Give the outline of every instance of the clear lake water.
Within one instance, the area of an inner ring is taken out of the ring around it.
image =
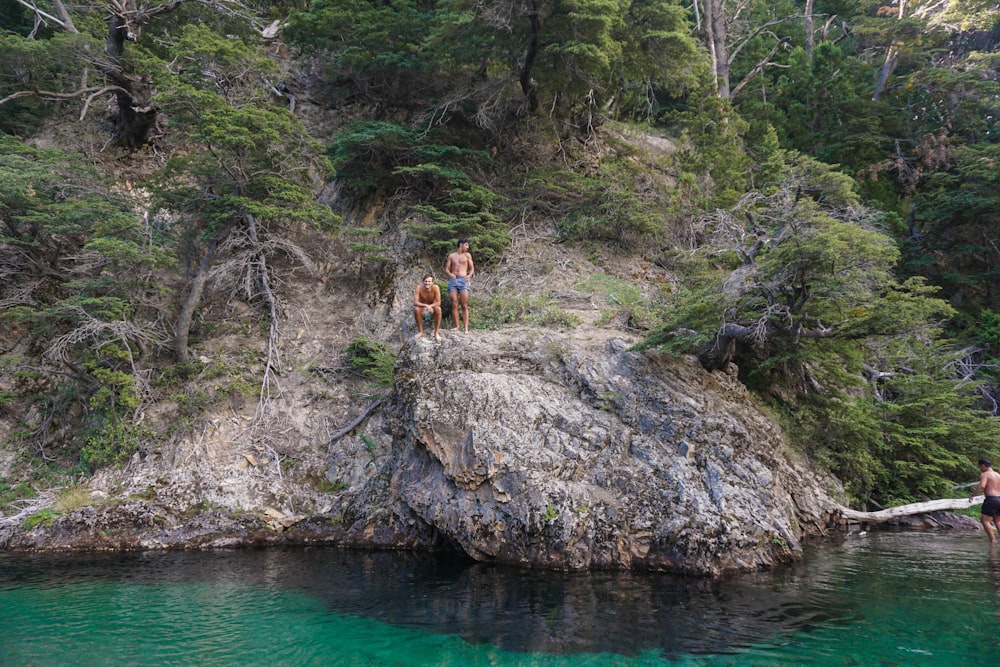
[[[450,556],[312,548],[113,554],[0,554],[0,665],[276,665],[488,667],[526,666],[795,665],[1000,665],[1000,547],[991,548],[982,533],[874,531],[838,542],[809,544],[803,562],[780,570],[710,579],[651,573],[561,573],[476,563]]]

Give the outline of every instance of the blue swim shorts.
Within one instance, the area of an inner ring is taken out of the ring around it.
[[[469,291],[468,280],[464,277],[457,277],[448,281],[448,291],[450,292],[457,291],[461,293],[468,293]]]

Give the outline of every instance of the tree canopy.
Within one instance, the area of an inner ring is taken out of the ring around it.
[[[153,0],[66,5],[62,0],[0,0],[0,247],[4,336],[22,343],[3,358],[0,406],[19,400],[24,415],[16,437],[48,464],[73,428],[85,436],[61,455],[87,470],[125,460],[149,437],[135,420],[164,384],[199,372],[195,351],[212,329],[198,327],[208,285],[249,305],[264,321],[255,428],[266,423],[269,392],[280,369],[284,281],[334,242],[390,271],[441,254],[459,237],[471,238],[478,264],[498,263],[524,229],[621,267],[631,255],[671,276],[663,295],[624,325],[646,335],[644,346],[696,354],[707,369],[738,367],[741,379],[781,415],[793,440],[843,478],[856,498],[889,502],[942,492],[972,469],[971,460],[997,450],[1000,180],[996,101],[1000,90],[1000,11],[994,3],[962,0],[935,3],[873,0],[806,0],[800,3],[721,0],[382,0],[245,3],[232,0]]]

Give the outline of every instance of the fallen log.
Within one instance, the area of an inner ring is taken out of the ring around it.
[[[982,494],[971,499],[967,498],[955,498],[941,499],[908,504],[872,512],[865,512],[851,509],[838,505],[837,508],[844,518],[871,523],[882,523],[901,516],[956,509],[966,508],[982,503],[985,498]]]
[[[331,445],[352,431],[356,427],[372,412],[384,403],[386,399],[382,398],[372,402],[356,417],[349,423],[333,434],[328,441],[327,446]]]

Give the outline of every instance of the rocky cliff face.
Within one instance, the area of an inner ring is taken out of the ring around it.
[[[754,569],[797,558],[804,537],[822,533],[831,522],[840,486],[795,455],[772,420],[757,407],[732,372],[705,372],[695,360],[629,350],[636,340],[617,330],[584,323],[568,331],[511,329],[496,332],[446,333],[441,341],[404,334],[392,395],[345,437],[331,441],[331,433],[357,413],[357,396],[342,382],[315,387],[315,371],[288,371],[273,413],[282,430],[249,436],[249,408],[209,422],[191,437],[150,447],[123,469],[106,470],[87,483],[91,503],[35,521],[44,502],[0,521],[0,549],[149,549],[304,543],[370,548],[457,549],[479,560],[561,569],[644,568],[704,574]],[[288,342],[289,367],[308,369],[313,359],[329,359],[338,310],[325,305],[318,291],[313,320]],[[385,314],[385,321],[408,323],[409,301],[401,296]]]
[[[709,574],[763,567],[796,558],[803,536],[823,532],[831,520],[837,484],[792,456],[773,422],[757,409],[733,374],[705,372],[695,361],[629,351],[631,341],[591,328],[589,337],[549,331],[452,334],[442,343],[416,338],[405,346],[396,369],[397,389],[382,428],[393,436],[391,450],[346,511],[352,543],[377,534],[386,545],[433,533],[477,559],[553,568],[646,568]],[[351,462],[335,459],[333,471]]]

